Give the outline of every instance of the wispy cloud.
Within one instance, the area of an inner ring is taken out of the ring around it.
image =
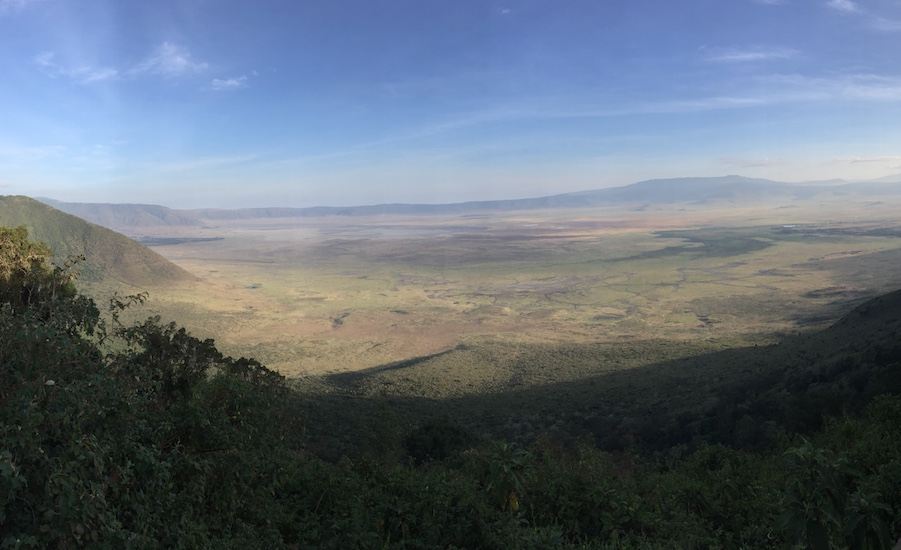
[[[812,77],[796,74],[778,74],[752,78],[742,83],[743,92],[671,101],[652,102],[627,106],[617,110],[596,110],[572,111],[566,116],[590,116],[594,117],[625,116],[635,114],[673,114],[749,108],[804,102],[828,102],[841,101],[864,102],[901,102],[901,77],[889,77],[870,74],[853,74],[834,77]]]
[[[66,77],[80,84],[87,84],[114,79],[118,76],[118,70],[107,67],[69,67],[58,64],[55,60],[55,53],[51,52],[45,52],[35,56],[33,61],[48,75],[55,78],[61,76]]]
[[[834,87],[837,93],[843,98],[859,100],[876,101],[901,101],[901,78],[895,77],[888,77],[870,74],[849,75],[848,77],[826,82]]]
[[[851,98],[866,100],[885,101],[897,101],[901,100],[901,79],[897,78],[891,78],[874,75],[858,75],[840,83],[841,90],[844,95]]]
[[[34,57],[33,61],[44,73],[53,78],[64,77],[80,84],[87,84],[127,77],[135,78],[152,76],[171,78],[203,72],[208,68],[208,63],[195,61],[187,50],[175,44],[164,42],[151,55],[136,65],[122,69],[100,66],[73,65],[58,60],[56,52],[42,52]],[[245,76],[222,79],[212,79],[211,88],[218,90],[237,89],[245,86],[248,80]]]
[[[901,77],[892,77],[870,74],[852,74],[833,77],[812,77],[796,74],[774,75],[757,78],[758,85],[762,87],[761,93],[765,93],[775,101],[779,102],[808,100],[813,101],[836,100],[869,101],[890,102],[901,101]]]
[[[213,79],[211,82],[211,88],[218,91],[233,90],[243,88],[247,86],[247,77],[243,75],[239,77],[233,77],[225,79]]]
[[[54,61],[55,56],[55,52],[43,52],[34,57],[33,61],[39,66],[46,69],[56,69],[56,65]]]
[[[756,95],[749,94],[742,96],[736,95],[732,96],[727,95],[704,97],[696,99],[651,103],[631,108],[623,111],[623,115],[649,113],[686,113],[750,107],[772,104],[773,98],[767,95]]]
[[[612,106],[601,106],[593,102],[582,102],[573,99],[544,101],[533,103],[525,102],[518,105],[505,105],[499,108],[466,113],[409,130],[367,145],[367,147],[378,147],[391,143],[415,141],[425,138],[507,121],[553,119],[596,119],[654,114],[683,114],[753,108],[805,102],[851,101],[862,102],[901,102],[901,77],[887,77],[870,74],[852,74],[833,77],[813,77],[797,74],[775,74],[755,77],[741,82],[741,91],[673,100],[652,101]],[[760,162],[777,163],[781,159],[728,159],[742,166],[761,165]]]
[[[870,157],[848,156],[846,157],[838,157],[830,160],[829,164],[851,164],[874,163],[887,163],[885,162],[893,163],[901,161],[901,156],[888,156]]]
[[[894,32],[901,31],[901,21],[886,18],[878,16],[872,16],[870,23],[877,30]]]
[[[615,106],[601,106],[591,103],[581,103],[576,100],[543,102],[530,105],[526,103],[516,106],[506,105],[500,108],[461,114],[446,120],[422,126],[367,146],[378,147],[388,143],[420,140],[424,138],[507,121],[550,119],[595,119],[653,114],[684,114],[764,107],[781,104],[846,101],[861,102],[901,102],[901,77],[887,77],[869,74],[853,74],[834,77],[812,77],[796,74],[777,74],[750,79],[741,83],[742,91],[668,101],[653,101]],[[781,163],[782,159],[760,159],[728,158],[722,160],[740,167],[765,166]]]
[[[208,68],[207,63],[193,61],[189,52],[185,49],[169,42],[164,42],[157,49],[154,54],[132,68],[128,72],[133,75],[152,74],[168,77],[180,76],[184,74],[202,72]]]
[[[860,8],[856,3],[851,0],[830,0],[826,3],[829,7],[844,13],[857,13],[862,12]]]
[[[750,62],[777,59],[787,59],[797,56],[799,52],[791,48],[779,48],[759,46],[745,49],[726,49],[712,52],[708,60],[716,62]]]
[[[102,67],[98,68],[92,68],[76,69],[72,74],[78,81],[84,84],[112,79],[118,75],[118,71],[111,68]]]
[[[901,31],[901,20],[888,18],[863,8],[857,3],[851,0],[829,0],[826,5],[831,8],[846,15],[852,15],[862,19],[867,25],[876,30],[894,32]]]

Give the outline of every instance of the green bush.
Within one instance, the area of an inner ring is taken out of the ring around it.
[[[182,330],[154,319],[130,328],[117,324],[117,314],[129,301],[114,300],[111,317],[104,319],[92,301],[76,293],[66,272],[48,267],[49,250],[24,239],[25,230],[0,228],[0,463],[0,526],[0,547],[46,547],[99,546],[146,548],[170,542],[186,548],[206,544],[218,529],[229,530],[243,514],[252,515],[250,495],[259,487],[254,461],[276,443],[278,400],[285,392],[279,376],[254,362],[223,357],[209,341],[199,341]]]

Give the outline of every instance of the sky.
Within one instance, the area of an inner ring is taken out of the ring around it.
[[[153,0],[0,0],[0,192],[78,202],[149,203],[181,208],[437,203],[531,197],[623,185],[647,179],[735,174],[793,182],[830,179],[865,180],[901,173],[901,6],[900,0],[327,0]]]

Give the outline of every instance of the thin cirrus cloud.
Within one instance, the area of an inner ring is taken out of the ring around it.
[[[117,79],[123,76],[135,78],[149,76],[155,76],[167,79],[202,73],[208,70],[209,66],[206,62],[195,61],[186,49],[170,42],[164,42],[152,54],[136,65],[121,71],[115,68],[98,66],[96,67],[67,65],[57,61],[56,52],[43,52],[33,57],[33,62],[47,75],[53,78],[65,77],[79,84],[88,84]],[[219,91],[234,90],[246,87],[248,82],[247,77],[243,75],[239,77],[232,77],[221,79],[212,79],[210,89]]]
[[[860,99],[878,101],[897,101],[901,100],[901,79],[872,75],[858,75],[858,76],[843,83],[842,90],[846,96]]]
[[[901,156],[889,156],[871,157],[849,156],[847,157],[841,157],[835,158],[830,161],[831,164],[850,164],[873,163],[877,163],[896,162],[901,161]]]
[[[894,32],[901,31],[901,20],[888,18],[864,9],[858,4],[851,0],[828,0],[827,6],[846,15],[851,15],[860,17],[868,25],[876,30]]]
[[[870,24],[876,29],[883,31],[890,31],[894,32],[901,31],[901,20],[892,19],[876,16],[871,18]]]
[[[846,13],[857,13],[862,12],[860,8],[856,3],[851,0],[828,0],[830,1],[826,4],[830,7],[836,10]]]
[[[756,90],[758,95],[769,99],[768,103],[799,101],[824,101],[847,100],[875,102],[892,102],[901,101],[901,78],[869,74],[852,74],[835,77],[813,77],[797,74],[779,74],[756,78],[751,83]]]
[[[901,101],[901,79],[869,74],[859,74],[831,80],[823,79],[818,80],[812,79],[807,79],[807,84],[813,87],[817,87],[822,90],[827,90],[838,97],[857,100],[880,101]]]
[[[209,68],[206,62],[195,62],[187,50],[169,42],[165,42],[157,48],[156,52],[145,60],[129,70],[130,74],[138,75],[143,74],[153,74],[168,77],[173,77],[191,73],[201,72]]]
[[[780,104],[841,101],[888,102],[901,101],[901,79],[870,74],[852,74],[829,78],[813,77],[797,74],[776,74],[756,77],[744,82],[743,89],[738,93],[695,97],[680,100],[641,102],[612,108],[593,104],[555,109],[545,106],[529,108],[527,104],[518,108],[505,107],[500,109],[471,114],[414,130],[370,145],[380,146],[388,142],[412,141],[476,126],[489,125],[497,122],[534,119],[593,119],[653,114],[681,114],[754,108]],[[727,159],[736,166],[759,166],[779,164],[780,159],[733,159]]]
[[[48,75],[55,78],[61,76],[69,78],[81,84],[86,84],[113,79],[118,76],[118,70],[107,67],[67,67],[56,63],[54,52],[45,52],[38,55],[34,58],[34,62]]]
[[[754,77],[743,82],[741,92],[665,101],[640,102],[616,107],[612,107],[589,103],[580,106],[570,101],[565,108],[550,108],[546,105],[530,106],[526,103],[517,107],[505,106],[501,108],[466,114],[430,125],[414,128],[393,136],[365,144],[361,149],[366,150],[400,142],[414,142],[426,138],[506,121],[561,119],[594,119],[653,114],[678,114],[747,109],[783,104],[846,101],[859,101],[876,103],[901,101],[901,78],[859,73],[827,78],[806,76],[798,74],[777,74]],[[720,162],[740,167],[775,166],[784,163],[784,159],[761,159],[727,158]],[[355,154],[361,151],[353,151],[348,154]]]
[[[745,89],[740,94],[705,97],[688,100],[647,105],[633,112],[656,112],[660,113],[695,112],[730,109],[737,109],[787,103],[845,101],[881,103],[901,102],[901,78],[891,77],[869,74],[852,74],[829,78],[811,77],[798,74],[778,74],[756,77],[745,82]]]
[[[714,62],[735,63],[739,63],[761,61],[779,59],[788,59],[796,56],[800,53],[796,49],[786,48],[758,47],[744,49],[726,49],[713,52],[707,59]]]
[[[243,75],[239,77],[233,77],[225,79],[213,79],[211,82],[211,87],[213,90],[220,91],[234,90],[246,87],[247,85],[247,77]]]

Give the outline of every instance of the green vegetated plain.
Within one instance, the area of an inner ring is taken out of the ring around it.
[[[80,302],[22,315],[5,296],[2,407],[28,430],[17,436],[8,421],[0,457],[0,481],[9,493],[0,521],[33,547],[119,544],[195,547],[790,548],[888,548],[901,533],[901,449],[896,435],[901,423],[901,293],[901,228],[893,201],[860,203],[844,199],[790,204],[693,204],[478,214],[216,220],[208,225],[135,227],[131,236],[162,244],[152,249],[197,279],[152,287],[147,304],[115,309],[115,322],[101,332],[113,346],[104,353],[76,328],[93,319]],[[84,286],[93,297],[132,286],[101,280]],[[229,355],[255,357],[287,379],[254,362],[223,357],[205,338]],[[45,335],[54,346],[35,347],[23,335]],[[38,358],[52,366],[43,374],[31,367]],[[199,340],[164,324],[172,318]],[[103,399],[81,399],[78,392],[103,393]],[[76,322],[46,311],[73,312]],[[46,414],[21,404],[42,402]],[[81,369],[70,381],[64,364]],[[55,362],[55,352],[77,358]]]

